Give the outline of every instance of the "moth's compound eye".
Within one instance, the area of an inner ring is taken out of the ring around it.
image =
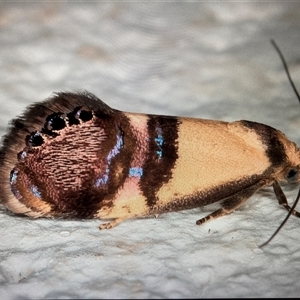
[[[298,180],[299,174],[299,170],[296,168],[293,168],[289,169],[285,177],[288,182],[291,183],[296,182]]]
[[[26,146],[31,147],[36,147],[41,146],[44,142],[44,140],[42,136],[39,131],[34,131],[36,132],[33,132],[29,135],[26,136]]]
[[[47,130],[51,130],[49,131],[56,130],[61,130],[66,127],[65,115],[64,114],[59,112],[60,113],[54,113],[50,115],[46,118],[46,122],[44,128]]]

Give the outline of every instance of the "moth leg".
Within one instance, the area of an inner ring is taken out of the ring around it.
[[[287,199],[284,193],[281,188],[281,187],[277,181],[274,181],[273,184],[273,189],[277,199],[280,205],[281,205],[288,211],[292,210],[287,201]],[[300,217],[300,213],[298,211],[294,210],[293,209],[292,214],[296,216],[296,217]]]
[[[118,225],[127,218],[117,218],[113,220],[113,221],[99,225],[99,229],[101,230],[106,229],[110,229]]]
[[[234,211],[239,207],[245,202],[260,188],[266,185],[266,182],[263,180],[255,184],[250,186],[249,187],[238,192],[224,199],[221,205],[221,208],[202,218],[196,221],[196,225],[200,225],[210,220],[212,220],[220,217],[230,213]]]

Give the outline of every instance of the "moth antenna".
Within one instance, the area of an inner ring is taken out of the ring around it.
[[[290,75],[290,73],[287,64],[283,55],[281,51],[273,39],[271,39],[271,42],[275,49],[279,55],[282,62],[287,75],[290,83],[297,97],[299,102],[300,102],[300,96],[292,79]]]
[[[298,92],[290,75],[290,73],[287,64],[283,55],[281,51],[274,40],[272,38],[270,41],[279,55],[282,62],[287,75],[290,83],[297,97],[299,102],[300,102],[300,96]],[[297,205],[300,197],[300,188],[299,191],[295,201],[293,205],[289,211],[287,215],[281,224],[273,234],[267,241],[260,245],[259,244],[259,248],[261,248],[265,246],[272,240],[282,228],[289,218],[293,212]]]
[[[300,190],[299,188],[298,194],[295,201],[293,205],[289,211],[287,215],[281,224],[273,234],[267,241],[260,245],[259,244],[259,248],[261,248],[265,246],[274,238],[284,225],[287,221],[293,212],[299,201],[300,195]]]

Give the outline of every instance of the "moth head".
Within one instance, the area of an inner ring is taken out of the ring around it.
[[[286,136],[280,131],[276,131],[276,137],[277,142],[273,144],[275,149],[281,149],[280,151],[276,152],[276,150],[273,152],[276,153],[282,153],[280,161],[278,161],[277,166],[280,169],[278,177],[279,181],[285,181],[291,184],[296,183],[300,181],[300,149],[295,143],[288,140]]]
[[[286,181],[289,183],[294,183],[299,181],[299,166],[295,167],[292,167],[287,169],[285,176]]]

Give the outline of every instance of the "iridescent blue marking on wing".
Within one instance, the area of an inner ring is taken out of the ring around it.
[[[25,151],[21,151],[18,155],[18,159],[21,160],[25,159],[27,155],[27,152]]]
[[[143,173],[143,168],[139,167],[133,167],[129,169],[129,177],[136,177],[140,179],[142,177]]]
[[[124,145],[123,136],[119,133],[117,136],[117,141],[114,147],[109,153],[107,157],[107,164],[105,172],[102,176],[103,177],[98,178],[95,183],[95,187],[99,187],[102,185],[104,185],[108,183],[109,177],[110,167],[109,169],[112,160],[116,155],[120,153],[120,150],[123,146]]]
[[[156,127],[157,138],[156,136],[154,139],[155,141],[159,149],[159,150],[156,151],[157,154],[159,159],[161,159],[163,155],[162,146],[164,142],[164,139],[162,135],[162,129],[160,127]]]
[[[18,172],[19,171],[15,168],[11,171],[10,176],[10,184],[16,184],[16,183]]]
[[[41,193],[36,186],[32,185],[30,188],[30,190],[33,194],[35,197],[41,198]]]
[[[18,170],[19,169],[15,168],[11,171],[10,175],[10,179],[11,189],[12,192],[18,200],[22,199],[22,197],[19,191],[16,187],[17,180],[18,174]]]

